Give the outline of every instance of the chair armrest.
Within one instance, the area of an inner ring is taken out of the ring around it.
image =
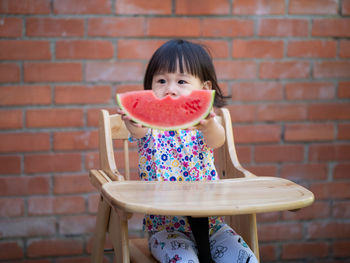
[[[114,181],[115,180],[112,180],[110,176],[102,170],[92,169],[89,173],[89,177],[90,181],[94,187],[101,191],[102,187],[103,184]],[[122,175],[115,173],[114,172],[112,178],[117,178],[117,181],[124,181],[124,177]]]
[[[219,117],[219,122],[224,126],[226,134],[226,140],[224,145],[217,150],[218,157],[218,161],[219,173],[223,175],[222,179],[242,178],[251,178],[257,176],[242,167],[239,161],[237,156],[231,120],[229,110],[225,108],[221,108],[219,112],[218,111]]]
[[[89,178],[92,185],[100,191],[102,187],[102,185],[111,181],[107,175],[101,170],[100,170],[92,169],[94,170],[90,170],[89,174]]]
[[[236,165],[235,168],[236,169],[240,171],[244,176],[246,178],[253,178],[258,176],[252,173],[248,170],[244,168],[240,165]]]

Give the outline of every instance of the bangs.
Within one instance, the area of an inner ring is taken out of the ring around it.
[[[182,48],[177,48],[174,50],[164,50],[154,62],[154,74],[163,73],[174,73],[178,72],[183,73],[187,73],[195,76],[201,78],[200,73],[200,65],[199,61],[190,50],[185,50]]]
[[[204,81],[203,70],[203,66],[211,63],[211,59],[201,46],[190,43],[182,40],[176,41],[170,41],[166,43],[157,50],[154,54],[149,63],[146,75],[151,76],[155,74],[164,73],[173,73],[177,72],[190,74]]]

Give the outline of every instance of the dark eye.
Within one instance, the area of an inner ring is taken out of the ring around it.
[[[178,84],[185,84],[188,83],[184,80],[180,80],[179,79]]]
[[[166,83],[165,79],[159,79],[157,82],[161,84],[162,84]]]

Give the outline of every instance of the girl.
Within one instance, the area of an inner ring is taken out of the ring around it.
[[[143,127],[139,124],[132,122],[123,112],[119,111],[123,118],[133,140],[138,141],[139,163],[139,170],[141,179],[147,181],[178,181],[219,180],[214,164],[213,149],[221,146],[225,140],[225,130],[215,119],[215,113],[211,112],[207,118],[203,120],[196,126],[188,130],[162,131]],[[203,220],[196,221],[190,217],[182,217],[155,215],[146,215],[143,222],[144,228],[149,234],[149,247],[153,256],[160,262],[178,262],[193,263],[209,261],[210,256],[216,263],[227,262],[258,262],[255,256],[242,239],[224,222],[222,217],[213,217],[205,218],[204,229],[207,233],[207,244],[209,256],[204,256],[199,245],[199,255],[196,247],[203,238],[198,237],[198,226],[203,224]],[[201,45],[182,40],[171,40],[162,45],[153,55],[148,65],[144,80],[144,89],[152,90],[159,99],[168,95],[176,97],[190,94],[192,90],[212,89],[216,91],[214,106],[219,107],[224,106],[224,97],[218,85],[216,75],[211,57]]]

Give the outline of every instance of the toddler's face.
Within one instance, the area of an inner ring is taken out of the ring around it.
[[[152,89],[155,94],[158,98],[162,98],[168,95],[174,97],[178,97],[184,95],[188,95],[193,91],[191,90],[212,89],[209,81],[202,83],[200,79],[194,76],[187,73],[181,73],[178,71],[174,73],[163,72],[165,73],[154,74],[152,82]]]

